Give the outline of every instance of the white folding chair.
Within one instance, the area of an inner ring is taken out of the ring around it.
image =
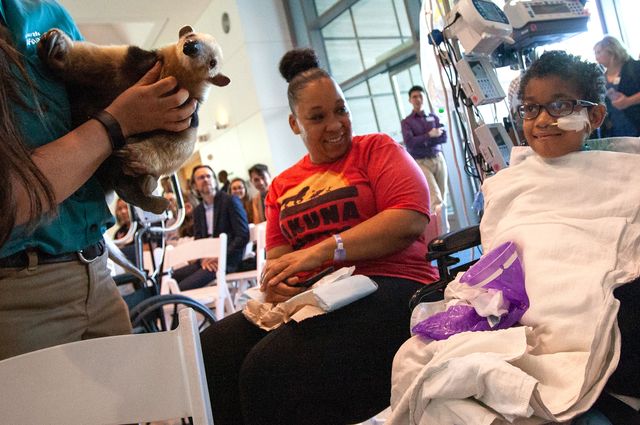
[[[226,276],[227,235],[223,233],[217,238],[206,238],[198,239],[175,246],[167,246],[164,261],[164,269],[169,270],[177,265],[181,265],[193,260],[212,257],[218,258],[218,267],[215,280],[215,285],[185,291],[181,291],[175,279],[169,275],[163,277],[161,284],[161,294],[170,293],[178,293],[192,298],[214,309],[217,321],[221,319],[227,314],[235,311],[227,283]]]
[[[243,255],[243,260],[245,260],[254,257],[253,247],[255,240],[256,242],[257,234],[257,229],[256,224],[252,223],[248,223],[249,231],[249,241],[245,247],[245,251]]]
[[[250,244],[256,243],[256,269],[242,272],[230,273],[226,275],[227,283],[236,283],[237,290],[236,294],[242,294],[250,286],[251,282],[257,282],[265,263],[266,228],[266,221],[250,227]]]
[[[178,328],[173,331],[92,339],[55,346],[0,361],[0,424],[29,424],[68,425],[137,423],[191,417],[196,425],[213,425],[212,416],[195,314],[191,308],[180,311]]]

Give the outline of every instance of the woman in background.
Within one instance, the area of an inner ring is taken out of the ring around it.
[[[611,36],[606,36],[594,46],[596,61],[606,68],[605,76],[606,80],[607,96],[605,100],[607,108],[608,116],[602,128],[602,137],[608,137],[629,136],[636,137],[640,136],[640,61],[634,60],[617,39]]]
[[[254,223],[253,219],[254,217],[253,211],[252,200],[248,193],[247,183],[241,178],[235,178],[231,181],[230,188],[230,193],[234,196],[239,198],[247,214],[248,222],[250,223]]]

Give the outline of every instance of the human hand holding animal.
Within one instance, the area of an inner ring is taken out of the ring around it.
[[[191,117],[196,110],[197,102],[194,98],[189,101],[189,93],[186,89],[177,87],[178,82],[175,77],[171,76],[160,79],[161,63],[158,62],[134,85],[118,96],[105,110],[113,115],[120,124],[124,137],[159,129],[176,132],[186,130],[191,125]]]

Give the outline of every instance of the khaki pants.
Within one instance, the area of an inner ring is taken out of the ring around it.
[[[131,328],[127,307],[120,295],[117,288],[106,267],[107,252],[89,265],[76,261],[53,264],[37,265],[31,269],[0,268],[0,360],[6,358],[47,347],[91,338],[131,333]]]
[[[447,232],[449,228],[445,205],[447,193],[448,175],[444,156],[440,151],[435,157],[429,158],[415,159],[426,178],[430,192],[430,211],[435,212],[437,207],[441,207],[443,219],[443,231]]]

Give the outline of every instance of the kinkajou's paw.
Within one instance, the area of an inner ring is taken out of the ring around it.
[[[143,210],[152,212],[156,214],[161,214],[169,208],[170,202],[166,199],[162,197],[154,196],[142,197],[136,205],[140,206]]]
[[[72,45],[72,41],[63,31],[54,28],[45,33],[40,39],[38,43],[37,50],[38,55],[41,61],[49,66],[52,70],[60,70],[64,69],[66,59]]]
[[[139,179],[140,189],[145,195],[150,196],[157,187],[157,178],[150,175],[140,176]]]

